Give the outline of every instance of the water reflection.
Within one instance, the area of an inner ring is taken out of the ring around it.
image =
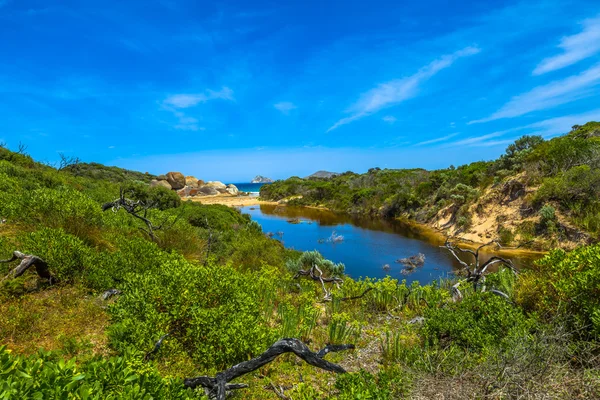
[[[417,227],[403,222],[361,217],[312,208],[269,205],[258,206],[242,207],[241,211],[250,215],[252,219],[261,224],[265,232],[271,232],[288,247],[303,251],[316,249],[329,259],[346,264],[346,273],[355,278],[362,277],[382,278],[388,275],[398,279],[405,279],[409,282],[416,280],[424,284],[445,277],[452,276],[452,271],[460,269],[460,264],[452,257],[448,251],[440,247],[443,243],[443,238],[438,235],[429,233]],[[395,260],[423,253],[426,260],[423,267],[417,267],[409,276],[401,273],[404,266]],[[520,253],[508,254],[518,268],[525,268],[541,255],[534,253]],[[326,240],[334,234],[343,236],[343,241]],[[482,261],[490,257],[491,253],[484,253]]]

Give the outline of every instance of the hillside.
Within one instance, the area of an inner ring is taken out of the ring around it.
[[[289,204],[321,206],[344,212],[367,214],[387,218],[407,218],[441,229],[445,234],[456,235],[478,242],[498,239],[505,245],[528,242],[530,247],[539,248],[563,247],[567,248],[597,240],[600,229],[600,122],[590,122],[582,126],[575,126],[569,134],[546,141],[537,136],[525,136],[509,146],[499,159],[487,162],[478,162],[454,168],[430,171],[419,169],[396,170],[373,168],[364,174],[346,173],[331,178],[317,179],[290,178],[261,188],[261,198],[278,201],[292,198]]]
[[[581,247],[569,253],[556,249],[527,271],[514,275],[509,262],[489,261],[505,267],[492,274],[474,261],[450,280],[439,280],[430,285],[410,284],[391,278],[353,280],[344,275],[344,266],[324,259],[319,253],[290,251],[239,211],[223,206],[183,202],[174,191],[145,183],[137,173],[95,166],[85,173],[46,166],[26,155],[0,147],[0,328],[0,399],[203,399],[224,397],[226,388],[234,399],[334,399],[597,398],[600,391],[599,361],[600,301],[597,291],[600,286],[600,245]],[[410,181],[418,183],[422,194],[442,192],[441,187],[455,188],[463,179],[471,189],[450,190],[449,198],[466,213],[473,204],[468,195],[490,166],[489,162],[447,171],[379,171],[312,182],[310,189],[300,178],[272,185],[305,190],[304,202],[314,197],[331,205],[353,204],[354,210],[381,210],[372,197],[382,199],[391,186],[403,182],[389,207],[389,216],[411,211],[416,219],[427,208],[404,197]],[[571,165],[563,173],[539,178],[537,195],[560,206],[562,179],[576,179]],[[547,142],[517,153],[528,158],[543,150],[546,160],[554,142]],[[587,127],[568,136],[579,143],[596,144]],[[358,197],[347,183],[365,181]],[[443,181],[436,189],[425,184],[436,177]],[[452,204],[443,202],[430,218]],[[596,172],[587,166],[577,166],[589,175]],[[461,252],[449,243],[446,251]],[[578,187],[569,180],[568,191]],[[518,180],[532,186],[524,176]],[[284,351],[298,354],[279,356]]]

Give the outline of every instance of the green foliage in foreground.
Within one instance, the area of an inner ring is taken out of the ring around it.
[[[126,399],[188,399],[199,398],[190,390],[184,388],[179,380],[162,378],[155,369],[150,366],[142,364],[139,353],[136,357],[130,355],[105,359],[93,359],[82,363],[74,358],[64,359],[57,354],[41,350],[36,354],[29,357],[19,356],[7,351],[6,346],[0,346],[0,399],[24,398],[41,400],[50,399],[79,399],[83,400]]]

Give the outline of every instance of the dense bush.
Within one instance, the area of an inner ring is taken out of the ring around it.
[[[553,315],[564,313],[571,318],[572,326],[585,335],[600,335],[600,267],[600,245],[595,245],[578,248],[570,253],[561,250],[555,250],[537,262],[534,270],[526,273],[520,284],[517,292],[519,301],[526,309],[549,313]]]
[[[223,367],[246,359],[262,351],[276,339],[276,334],[264,323],[259,304],[259,293],[265,289],[266,280],[255,274],[243,274],[230,267],[211,265],[205,267],[191,264],[182,259],[163,262],[153,273],[131,274],[123,288],[124,293],[116,304],[111,308],[114,324],[110,329],[110,336],[115,346],[121,349],[131,345],[141,350],[149,349],[160,336],[166,333],[172,334],[169,343],[174,346],[174,342],[199,364],[208,367]]]

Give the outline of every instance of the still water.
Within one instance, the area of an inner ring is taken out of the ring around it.
[[[240,210],[262,226],[265,233],[270,232],[287,247],[302,251],[317,250],[327,259],[345,264],[345,273],[354,278],[365,277],[382,278],[388,275],[397,279],[406,279],[408,283],[416,280],[422,283],[428,283],[441,278],[452,277],[452,272],[459,269],[460,265],[447,250],[440,247],[444,240],[437,235],[428,234],[413,226],[402,222],[358,217],[329,211],[302,207],[293,207],[270,205],[241,207]],[[401,273],[405,265],[396,262],[397,259],[412,256],[422,252],[426,258],[424,266],[415,268],[410,274]],[[502,255],[511,259],[518,268],[526,268],[536,259],[541,256],[537,253],[519,253]],[[332,234],[343,236],[343,240],[338,242],[331,241]],[[492,255],[486,252],[483,259]],[[387,264],[389,268],[383,268]]]

